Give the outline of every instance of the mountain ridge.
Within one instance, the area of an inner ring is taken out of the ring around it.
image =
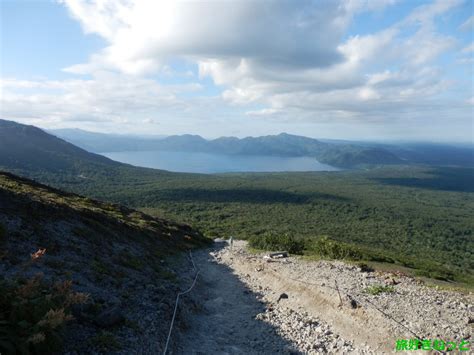
[[[118,150],[133,151],[147,150],[161,152],[171,151],[198,152],[233,155],[261,155],[293,157],[308,156],[322,163],[345,169],[354,169],[382,165],[405,164],[416,164],[456,166],[474,166],[474,149],[467,147],[454,147],[442,145],[419,145],[395,146],[384,144],[327,143],[316,139],[284,133],[276,135],[240,138],[232,137],[222,137],[211,140],[207,140],[200,136],[188,134],[157,139],[153,138],[135,138],[131,141],[123,142],[123,138],[114,136],[120,146]],[[45,170],[65,173],[73,180],[80,176],[94,175],[99,171],[114,169],[125,169],[140,168],[110,160],[105,157],[86,150],[87,143],[81,143],[79,147],[67,141],[67,137],[62,138],[50,134],[36,127],[23,125],[12,121],[0,120],[0,165],[14,172],[29,171],[41,172]],[[90,149],[94,151],[100,151],[99,147],[95,142]],[[110,141],[102,143],[101,147],[108,146],[110,149]],[[149,173],[152,169],[140,170],[141,173]],[[35,155],[34,161],[27,158]],[[171,173],[161,170],[155,170],[162,173]],[[109,136],[104,134],[99,137]]]
[[[117,151],[133,151],[142,150],[198,152],[215,153],[234,155],[262,155],[296,157],[305,156],[310,156],[325,164],[343,168],[352,168],[367,164],[394,164],[403,162],[396,155],[382,148],[374,147],[368,148],[350,144],[338,144],[324,143],[316,139],[283,132],[277,135],[271,135],[256,137],[246,137],[242,138],[232,137],[221,137],[214,139],[206,139],[198,135],[189,134],[168,136],[160,139],[134,139],[132,144],[129,138],[118,138],[114,135],[110,137],[109,143],[100,142],[95,144],[70,135],[63,135],[63,138],[82,147],[86,147],[97,153]]]
[[[125,151],[155,151],[178,150],[183,151],[232,154],[255,155],[261,154],[291,156],[315,156],[320,162],[335,166],[346,168],[351,168],[366,164],[414,164],[460,166],[470,167],[474,165],[474,146],[470,144],[458,144],[452,143],[395,141],[391,142],[352,141],[348,140],[326,139],[317,139],[283,132],[276,135],[238,137],[232,136],[225,136],[212,139],[207,139],[195,134],[189,134],[153,137],[141,137],[100,134],[100,141],[84,139],[79,135],[63,134],[61,130],[50,130],[48,131],[80,147],[95,153],[105,153]],[[267,146],[273,140],[278,142],[271,147]],[[313,148],[308,150],[308,145]],[[81,134],[86,131],[80,130]],[[296,140],[300,141],[292,144]]]
[[[95,164],[111,166],[116,166],[120,164],[103,156],[91,153],[68,142],[60,138],[52,136],[41,129],[34,126],[19,124],[13,121],[0,120],[0,161],[6,162],[11,168],[17,169],[38,167],[38,161],[42,166],[46,163],[51,169],[62,170],[72,169],[75,161],[71,161],[67,158],[73,157],[78,160],[86,161],[91,164]],[[32,155],[36,159],[31,159]]]

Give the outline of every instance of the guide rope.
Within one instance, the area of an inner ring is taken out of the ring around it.
[[[353,300],[360,304],[367,304],[372,307],[377,311],[406,330],[411,334],[417,339],[421,341],[424,339],[420,336],[414,331],[400,321],[393,317],[393,316],[382,310],[372,302],[364,297],[363,299],[355,297],[351,294],[350,296]],[[339,297],[340,307],[342,304],[341,291],[345,291],[340,289],[336,279],[334,281],[335,287],[328,285],[323,285],[310,282],[295,278],[288,277],[288,279],[308,285],[320,287],[325,287],[337,291]],[[323,278],[319,277],[315,277],[316,279],[323,280],[329,282],[329,277],[325,277]]]
[[[381,313],[386,317],[390,319],[396,323],[401,326],[413,335],[419,340],[421,341],[423,339],[419,335],[401,322],[399,321],[389,314],[382,310],[373,303],[367,299],[362,300],[351,295],[352,299],[361,304],[366,303],[370,305],[376,310]],[[327,285],[322,285],[305,281],[298,279],[289,277],[289,279],[305,284],[314,286],[323,287],[329,288],[338,292],[340,298],[339,288],[337,285],[337,281],[335,281],[336,287],[334,287]]]
[[[193,289],[195,285],[200,272],[201,271],[197,269],[193,259],[191,251],[190,250],[189,255],[190,259],[193,266],[193,270],[197,272],[196,273],[193,281],[190,287],[186,290],[178,293],[176,297],[175,305],[173,314],[167,339],[165,347],[162,355],[166,355],[168,348],[176,315],[180,297],[188,293]]]

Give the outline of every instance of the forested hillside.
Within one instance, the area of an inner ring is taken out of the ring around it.
[[[68,145],[66,150],[53,150],[49,141],[45,146],[43,140],[36,141],[20,135],[16,141],[34,142],[25,144],[18,155],[14,149],[7,154],[0,155],[0,168],[37,179],[42,182],[71,191],[141,209],[153,214],[189,223],[202,230],[209,236],[224,236],[235,235],[241,238],[251,238],[270,234],[287,235],[305,242],[305,254],[313,253],[312,243],[324,236],[334,241],[346,243],[351,247],[363,248],[363,257],[413,267],[421,274],[444,279],[472,282],[473,260],[474,168],[398,165],[355,171],[302,173],[276,173],[207,175],[174,173],[120,164]],[[33,166],[26,164],[23,155],[34,156],[36,151],[48,153],[48,160],[35,159]],[[66,170],[56,169],[55,157],[60,151],[62,161],[75,161]],[[41,137],[56,142],[65,142],[41,132]],[[14,141],[14,131],[9,138]]]
[[[337,241],[364,247],[373,260],[393,262],[419,269],[421,274],[444,279],[472,280],[474,243],[473,236],[474,189],[473,180],[474,169],[441,169],[405,167],[399,166],[361,172],[242,174],[230,174],[217,176],[185,175],[154,181],[151,177],[139,185],[125,183],[108,188],[105,184],[88,187],[87,193],[142,208],[149,213],[185,221],[201,229],[210,236],[235,235],[241,238],[271,234],[276,235],[287,235],[304,240],[316,240],[324,236]]]

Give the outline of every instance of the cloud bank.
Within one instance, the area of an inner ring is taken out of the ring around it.
[[[85,78],[58,82],[23,83],[39,90],[59,89],[63,104],[59,111],[52,101],[58,96],[51,94],[8,93],[4,99],[7,114],[15,117],[33,112],[58,120],[76,119],[81,116],[93,120],[106,120],[185,115],[202,117],[205,112],[202,102],[208,100],[221,109],[214,112],[223,116],[231,109],[242,112],[242,120],[265,118],[288,122],[331,122],[352,124],[363,123],[410,125],[418,119],[421,128],[430,122],[441,124],[447,120],[470,124],[472,89],[450,77],[440,59],[449,52],[458,51],[465,62],[472,57],[472,44],[463,47],[455,35],[439,29],[439,19],[461,5],[463,1],[437,1],[414,8],[408,15],[385,27],[368,33],[359,34],[351,28],[359,16],[375,13],[380,14],[397,3],[393,0],[313,1],[230,1],[62,0],[61,4],[67,8],[72,18],[80,23],[85,33],[100,36],[108,44],[102,50],[91,55],[88,62],[74,64],[62,70]],[[178,88],[162,84],[153,77],[170,71],[170,63],[177,59],[190,64],[181,71],[173,69],[173,75],[189,77],[189,83]],[[213,98],[185,98],[185,93],[202,89],[208,79],[220,90]],[[472,17],[457,26],[460,32],[472,27]],[[20,83],[13,81],[4,83],[7,92]],[[463,97],[451,93],[462,91]]]

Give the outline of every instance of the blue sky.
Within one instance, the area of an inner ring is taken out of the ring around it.
[[[229,0],[218,1],[66,0],[1,0],[1,78],[0,117],[47,128],[73,127],[102,132],[162,134],[196,133],[206,137],[262,135],[284,132],[324,138],[391,140],[472,141],[474,96],[473,89],[473,0],[412,1],[404,0],[249,1]]]

